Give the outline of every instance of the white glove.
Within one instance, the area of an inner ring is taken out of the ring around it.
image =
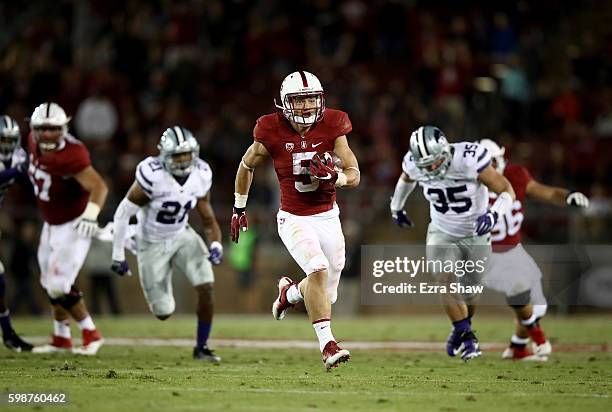
[[[98,228],[97,218],[100,211],[100,207],[96,204],[92,202],[89,202],[85,210],[81,216],[77,220],[75,228],[80,236],[90,238],[97,234],[100,229]]]
[[[568,194],[566,198],[566,202],[568,206],[572,206],[584,208],[588,208],[589,206],[589,199],[583,194],[579,192],[572,192]]]

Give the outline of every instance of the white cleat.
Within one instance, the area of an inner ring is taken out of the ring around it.
[[[290,308],[294,307],[294,304],[289,303],[287,296],[287,290],[295,283],[288,276],[284,276],[279,279],[278,284],[278,289],[279,293],[277,298],[274,302],[272,307],[272,311],[273,317],[277,320],[282,320],[285,316],[287,312]]]
[[[531,352],[525,348],[514,350],[511,347],[507,347],[502,354],[502,359],[521,361],[529,361],[544,362],[548,360],[547,356],[539,356]]]
[[[101,339],[94,342],[92,342],[88,345],[74,348],[72,351],[75,354],[81,355],[92,356],[96,355],[98,351],[103,344],[105,339]]]
[[[323,361],[328,372],[333,368],[338,366],[340,363],[347,362],[350,358],[350,353],[348,350],[340,348],[335,341],[329,341],[325,346],[322,355]]]
[[[44,344],[46,345],[36,346],[32,349],[32,353],[40,354],[61,353],[71,353],[72,349],[73,348],[67,348],[57,347],[53,345],[49,344]]]
[[[70,338],[65,338],[58,336],[52,335],[52,343],[39,346],[35,346],[32,350],[33,353],[41,354],[60,353],[69,353],[73,350],[72,341]]]
[[[532,345],[532,349],[535,355],[543,357],[548,357],[552,352],[552,346],[551,344],[548,340],[543,343],[544,344],[538,345],[534,343]]]
[[[103,344],[104,340],[98,330],[83,330],[83,346],[79,347],[73,349],[73,353],[80,355],[92,356],[96,355],[98,351]]]

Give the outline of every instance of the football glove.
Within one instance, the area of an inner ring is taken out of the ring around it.
[[[589,199],[583,194],[579,192],[570,192],[566,197],[566,202],[568,206],[580,207],[581,208],[588,208],[589,206]]]
[[[232,216],[231,221],[231,240],[236,243],[238,243],[239,236],[240,230],[244,231],[248,231],[248,222],[246,212],[246,208],[238,208],[234,207]]]
[[[120,276],[131,276],[132,274],[129,268],[128,264],[126,260],[120,261],[114,260],[111,266],[111,270],[116,273]]]
[[[313,157],[310,163],[309,170],[310,176],[322,181],[331,183],[335,183],[338,177],[338,174],[334,167],[333,162],[327,160],[325,154],[316,153]],[[328,155],[330,160],[331,156]]]
[[[486,213],[478,217],[476,223],[476,233],[480,236],[489,233],[493,228],[496,222],[498,217],[496,212],[488,211]]]
[[[89,202],[85,210],[82,214],[78,219],[75,226],[78,234],[81,236],[90,238],[94,236],[100,230],[98,226],[97,219],[100,209],[98,205],[92,202]]]
[[[393,220],[399,227],[404,228],[409,228],[414,227],[414,224],[411,220],[407,215],[407,214],[404,210],[400,210],[396,211],[392,210],[391,213]]]
[[[221,243],[217,241],[213,241],[209,246],[209,258],[210,262],[214,265],[218,265],[222,262],[223,256],[223,247]]]

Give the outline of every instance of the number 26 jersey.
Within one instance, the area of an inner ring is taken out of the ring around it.
[[[209,165],[204,160],[198,159],[191,173],[182,185],[168,172],[164,169],[160,160],[156,157],[149,157],[138,164],[135,175],[138,183],[150,200],[148,204],[142,207],[137,214],[137,236],[141,239],[148,242],[158,242],[172,239],[183,231],[187,224],[189,211],[196,206],[198,199],[206,196],[212,185],[212,172]]]
[[[478,180],[478,175],[491,163],[491,158],[486,148],[474,143],[464,142],[450,144],[452,159],[446,174],[440,178],[429,178],[417,167],[410,151],[405,155],[402,166],[403,171],[408,175],[411,180],[418,182],[423,189],[423,194],[430,204],[430,212],[431,222],[440,230],[453,236],[462,237],[474,236],[478,217],[486,212],[488,208],[488,188]]]

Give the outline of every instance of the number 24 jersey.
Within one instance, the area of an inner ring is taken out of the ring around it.
[[[189,211],[196,206],[198,199],[206,196],[212,185],[212,172],[208,163],[198,158],[195,166],[185,182],[181,185],[171,174],[164,169],[160,160],[156,157],[149,157],[138,164],[136,171],[136,180],[150,200],[148,204],[142,207],[137,214],[138,223],[137,228],[137,235],[140,239],[150,242],[157,242],[172,239],[184,230],[187,224]]]
[[[485,213],[488,207],[488,188],[478,180],[478,175],[491,163],[491,158],[486,148],[474,143],[464,142],[450,144],[452,159],[446,174],[441,178],[428,178],[416,165],[410,151],[405,155],[402,166],[403,171],[408,175],[411,180],[418,182],[423,189],[423,194],[430,204],[430,215],[432,223],[440,230],[453,236],[462,237],[474,236],[477,217]]]

